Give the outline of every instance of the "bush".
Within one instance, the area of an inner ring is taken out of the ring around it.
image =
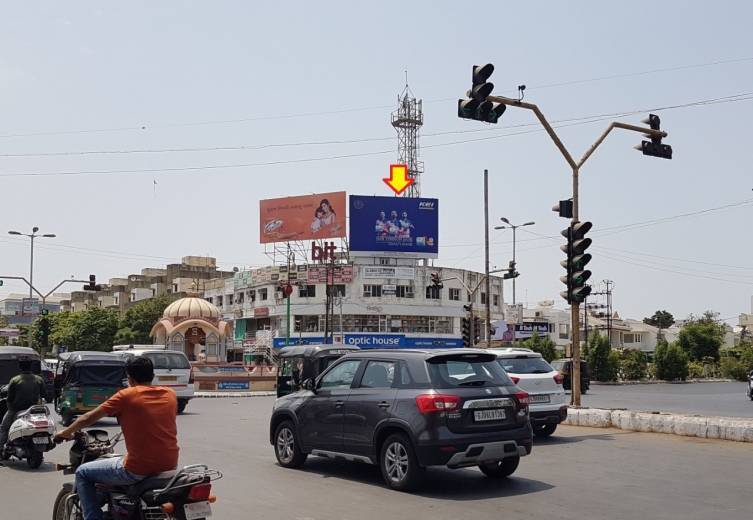
[[[547,362],[551,362],[559,356],[555,345],[549,336],[540,337],[535,331],[531,338],[525,340],[519,343],[519,347],[528,348],[535,352],[540,353]]]
[[[740,381],[747,381],[748,371],[743,363],[732,356],[723,356],[720,362],[721,373],[723,377],[730,378]]]
[[[679,344],[692,360],[699,361],[707,357],[711,357],[714,361],[718,361],[720,357],[719,350],[724,341],[725,333],[725,329],[723,324],[717,320],[717,314],[707,311],[703,316],[699,317],[691,316],[680,331],[678,339]]]
[[[612,351],[607,338],[597,333],[589,337],[589,344],[585,358],[589,365],[592,378],[598,381],[616,381],[619,368],[619,354]]]
[[[679,380],[687,380],[689,370],[688,363],[688,356],[676,342],[669,344],[665,340],[661,340],[657,345],[655,353],[656,379],[672,381]]]
[[[703,363],[696,361],[690,361],[688,364],[688,376],[692,379],[697,379],[706,377],[706,373],[704,369],[705,367]]]
[[[619,361],[619,370],[620,378],[624,380],[641,380],[647,378],[647,362],[646,355],[639,350],[631,349],[625,349]]]

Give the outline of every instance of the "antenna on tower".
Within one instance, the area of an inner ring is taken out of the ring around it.
[[[407,166],[408,177],[415,181],[400,195],[404,197],[420,197],[420,178],[424,168],[423,162],[419,160],[419,132],[423,123],[422,100],[417,100],[411,91],[408,84],[408,72],[406,68],[405,73],[406,82],[402,93],[398,97],[398,109],[391,114],[391,124],[396,129],[398,136],[398,155],[397,162]]]

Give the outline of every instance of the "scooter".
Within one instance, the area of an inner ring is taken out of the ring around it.
[[[54,448],[53,437],[55,433],[55,424],[46,405],[35,405],[17,413],[16,417],[9,430],[8,441],[0,454],[0,458],[5,460],[13,458],[20,460],[25,460],[31,469],[36,469],[40,467],[43,461],[44,453]],[[0,390],[0,412],[4,415],[7,408],[7,386],[3,386]]]
[[[211,504],[217,499],[211,492],[211,482],[222,477],[221,473],[204,465],[194,465],[150,477],[130,485],[120,486],[99,486],[101,506],[105,507],[105,517],[109,520],[205,520],[212,516]],[[110,438],[105,430],[92,429],[76,433],[69,451],[69,464],[56,466],[67,475],[72,475],[81,464],[102,458],[118,457],[113,450],[122,437],[121,432]],[[80,502],[72,481],[63,484],[54,503],[52,516],[56,520],[79,520],[83,518]]]

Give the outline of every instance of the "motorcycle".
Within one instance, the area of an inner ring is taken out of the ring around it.
[[[55,433],[55,424],[46,405],[34,405],[17,413],[15,419],[10,428],[6,444],[0,453],[0,459],[6,460],[13,458],[20,460],[25,460],[31,469],[38,469],[44,461],[44,452],[54,449],[53,437]],[[4,416],[7,409],[7,385],[0,388],[0,416]]]
[[[191,465],[178,470],[163,473],[126,486],[100,486],[101,506],[105,507],[105,519],[110,520],[203,520],[212,516],[211,505],[217,498],[211,494],[211,482],[223,477],[221,473],[204,465]],[[57,469],[68,475],[73,474],[81,464],[103,458],[120,457],[114,453],[114,448],[123,436],[121,432],[110,438],[105,430],[91,429],[76,433],[69,454],[70,464],[58,465]],[[78,496],[75,491],[73,482],[66,482],[56,497],[53,509],[53,520],[81,520],[83,516]]]

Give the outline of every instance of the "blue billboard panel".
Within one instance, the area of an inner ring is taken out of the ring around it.
[[[399,253],[408,256],[434,258],[438,257],[438,199],[366,196],[351,195],[349,204],[350,212],[350,225],[349,242],[350,252],[377,253]]]

